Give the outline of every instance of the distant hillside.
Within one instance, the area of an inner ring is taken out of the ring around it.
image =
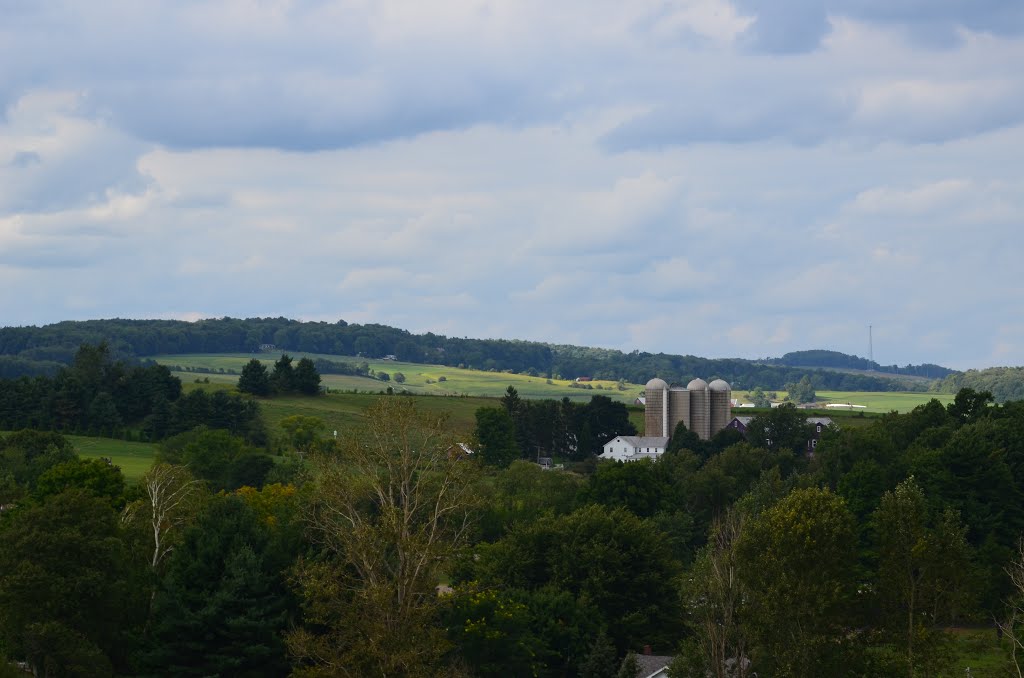
[[[727,379],[737,389],[761,387],[778,391],[808,375],[817,389],[851,391],[921,390],[921,383],[894,377],[838,372],[821,366],[762,363],[740,359],[709,359],[688,355],[638,352],[626,353],[615,350],[504,339],[469,339],[427,333],[419,335],[385,325],[314,322],[303,322],[282,318],[218,319],[196,321],[118,319],[62,322],[40,327],[9,327],[0,329],[0,373],[8,377],[52,373],[58,364],[69,362],[80,344],[107,341],[114,357],[129,359],[157,355],[253,352],[263,349],[273,352],[284,351],[379,358],[391,356],[400,361],[568,378],[584,377],[642,383],[655,376],[684,385],[694,377]]]
[[[957,372],[948,368],[933,364],[909,365],[904,366],[892,365],[885,366],[865,358],[829,350],[807,350],[787,353],[780,358],[767,359],[768,364],[798,367],[849,369],[884,373],[903,376],[913,376],[931,379],[942,379]]]
[[[1001,403],[1013,400],[1024,400],[1024,367],[995,367],[981,370],[968,370],[964,372],[950,375],[941,382],[938,387],[944,392],[954,393],[963,388],[970,388],[976,391],[988,391],[992,393],[996,401]]]

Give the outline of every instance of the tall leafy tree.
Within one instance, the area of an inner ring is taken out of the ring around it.
[[[36,483],[34,496],[38,501],[71,489],[78,488],[109,502],[112,508],[119,509],[123,507],[125,500],[125,479],[119,467],[115,466],[104,460],[90,459],[76,459],[59,464],[49,469],[41,475]]]
[[[679,572],[679,563],[673,558],[665,536],[651,521],[639,518],[623,508],[609,509],[592,504],[565,516],[546,516],[532,523],[516,526],[503,540],[480,547],[468,571],[459,575],[488,585],[537,591],[548,586],[564,591],[593,606],[598,614],[598,622],[606,627],[620,653],[631,647],[638,648],[645,644],[668,646],[676,642],[681,625],[675,579]]]
[[[315,537],[326,550],[326,558],[302,564],[296,577],[304,598],[306,627],[289,634],[289,647],[306,664],[298,673],[305,676],[347,675],[428,676],[445,674],[445,635],[435,620],[438,602],[435,585],[467,538],[475,507],[472,465],[450,453],[457,441],[448,431],[445,419],[417,411],[409,399],[383,398],[368,410],[365,427],[345,438],[341,455],[324,455],[315,460],[314,480],[309,488],[312,501],[308,517]]]
[[[828,491],[813,488],[796,490],[747,524],[737,544],[737,573],[747,593],[747,628],[754,645],[754,669],[776,676],[841,675],[845,670],[845,641],[852,625],[851,604],[856,587],[856,535],[853,518],[842,499]]]
[[[117,515],[107,500],[76,488],[47,498],[43,503],[18,510],[0,531],[0,644],[14,656],[26,657],[39,675],[109,675],[111,667],[125,670],[131,630],[144,614],[144,609],[131,582],[135,581],[130,557],[121,536]],[[83,662],[95,662],[93,672],[74,673]]]
[[[955,512],[948,508],[937,520],[933,521],[924,493],[912,476],[883,496],[879,507],[873,517],[877,530],[879,554],[879,590],[883,606],[889,614],[890,627],[902,642],[907,673],[910,677],[934,668],[933,647],[942,634],[933,630],[941,613],[955,607],[963,592],[971,567],[965,532]]]

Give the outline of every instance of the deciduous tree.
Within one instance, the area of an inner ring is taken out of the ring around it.
[[[838,675],[841,671],[845,641],[850,631],[852,598],[855,590],[856,540],[853,518],[842,499],[828,491],[813,488],[796,490],[749,522],[737,542],[737,572],[747,593],[747,624],[754,646],[754,663],[759,673],[764,671],[774,676]]]
[[[307,627],[288,635],[289,647],[309,666],[297,672],[302,675],[347,675],[426,676],[446,673],[442,666],[447,645],[442,628],[434,622],[437,603],[435,589],[444,568],[466,539],[475,510],[471,492],[473,465],[450,453],[456,443],[444,417],[418,412],[408,399],[382,398],[368,410],[366,424],[343,442],[341,455],[315,457],[309,518],[313,536],[332,557],[316,563],[308,562],[298,568],[296,579],[305,600]]]

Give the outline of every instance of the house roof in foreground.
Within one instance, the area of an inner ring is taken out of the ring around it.
[[[673,656],[669,656],[647,655],[639,654],[636,657],[640,670],[636,678],[648,678],[663,669],[669,666],[674,658]]]

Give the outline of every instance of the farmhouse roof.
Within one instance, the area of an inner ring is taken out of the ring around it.
[[[669,437],[643,436],[619,436],[617,437],[633,447],[665,447],[669,441]]]

